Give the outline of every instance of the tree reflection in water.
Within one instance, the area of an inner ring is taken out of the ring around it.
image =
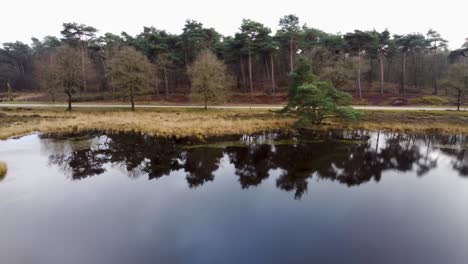
[[[240,143],[250,143],[239,146],[228,146],[224,147],[214,146],[188,147],[176,140],[155,137],[134,133],[111,133],[103,135],[89,132],[84,134],[62,137],[50,134],[41,136],[43,145],[48,153],[50,164],[58,165],[66,175],[76,180],[102,174],[111,166],[123,169],[130,178],[148,175],[149,179],[155,179],[169,175],[173,172],[183,170],[186,174],[186,180],[190,188],[198,187],[215,179],[215,175],[223,159],[233,165],[235,173],[242,188],[256,186],[269,177],[271,170],[281,170],[280,176],[276,180],[276,186],[282,190],[294,192],[294,197],[299,200],[307,190],[309,179],[314,178],[335,181],[348,186],[359,185],[373,180],[377,182],[381,180],[383,172],[391,170],[403,172],[414,171],[418,176],[422,176],[437,167],[439,155],[444,155],[450,158],[454,169],[462,176],[468,176],[468,167],[467,136],[461,136],[386,134],[362,132],[343,132],[301,137],[297,140],[290,140],[285,144],[283,137],[278,135],[264,135],[240,138]]]

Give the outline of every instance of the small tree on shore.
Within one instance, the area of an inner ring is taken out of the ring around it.
[[[321,80],[311,72],[310,64],[300,58],[297,64],[296,69],[291,75],[291,83],[288,95],[289,100],[287,105],[281,112],[293,112],[298,114],[299,118],[297,124],[300,126],[306,126],[312,124],[321,124],[324,119],[331,118],[339,118],[350,121],[357,120],[360,116],[359,112],[351,108],[352,98],[349,94],[338,90],[329,82]]]
[[[442,81],[442,85],[447,89],[455,94],[457,102],[457,110],[459,111],[462,104],[463,104],[464,98],[468,92],[468,65],[464,63],[458,63],[451,66],[447,73],[446,77]]]
[[[302,126],[321,124],[324,119],[331,118],[339,118],[348,121],[354,121],[360,118],[360,113],[351,107],[352,97],[347,93],[339,91],[329,83],[318,80],[306,83],[299,87],[295,96],[291,101],[291,105],[296,111],[299,116],[298,125]]]
[[[222,102],[226,100],[230,94],[232,83],[232,79],[228,72],[225,64],[220,60],[209,50],[203,50],[198,56],[189,71],[192,81],[192,92],[191,96],[194,101],[200,101],[204,103],[205,111],[207,108],[209,103]]]
[[[146,90],[150,87],[150,79],[152,66],[148,59],[141,53],[130,47],[122,47],[115,52],[113,57],[110,60],[108,65],[110,74],[112,77],[112,84],[116,90],[127,95],[130,99],[132,111],[134,111],[135,107],[134,100],[136,93]]]

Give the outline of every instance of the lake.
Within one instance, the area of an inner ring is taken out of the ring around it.
[[[280,135],[275,133],[233,137],[221,137],[202,142],[196,140],[166,139],[131,133],[35,134],[0,142],[0,159],[8,163],[8,174],[0,183],[0,264],[30,263],[253,263],[468,263],[468,136],[418,135],[357,131]]]

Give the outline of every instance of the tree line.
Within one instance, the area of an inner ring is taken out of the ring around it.
[[[142,32],[133,37],[123,31],[120,35],[109,33],[99,35],[97,29],[91,26],[75,23],[64,23],[60,37],[46,36],[41,40],[33,37],[31,45],[20,42],[4,43],[0,51],[0,91],[45,91],[53,101],[64,92],[70,99],[74,93],[104,93],[112,97],[119,96],[119,87],[127,87],[131,92],[126,95],[133,98],[146,88],[146,93],[168,97],[177,93],[192,93],[194,81],[193,68],[196,58],[204,51],[209,51],[222,61],[233,82],[235,91],[249,93],[272,93],[285,91],[290,83],[290,75],[295,69],[299,57],[309,61],[314,74],[341,90],[353,91],[362,98],[362,94],[370,92],[387,93],[421,93],[448,94],[448,85],[442,84],[452,63],[467,63],[468,41],[459,49],[450,51],[444,38],[433,29],[425,33],[412,33],[404,35],[392,35],[387,29],[381,32],[356,30],[345,34],[328,33],[301,23],[296,15],[287,15],[279,20],[278,28],[274,34],[270,28],[256,21],[244,19],[235,36],[223,36],[215,30],[193,20],[187,20],[181,34],[175,34],[153,27],[144,27]]]

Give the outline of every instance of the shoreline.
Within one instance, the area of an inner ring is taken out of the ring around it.
[[[116,132],[139,132],[150,135],[180,138],[186,137],[201,138],[206,138],[214,136],[250,134],[273,131],[279,131],[288,132],[301,130],[294,127],[295,116],[291,114],[280,114],[267,109],[211,109],[207,111],[196,109],[138,109],[134,112],[118,109],[77,109],[71,112],[66,112],[61,109],[54,108],[26,109],[9,109],[0,107],[0,139],[8,139],[33,133],[78,132],[94,130]],[[363,116],[361,120],[353,123],[348,123],[331,120],[326,121],[323,125],[305,128],[309,130],[320,130],[324,131],[337,130],[363,130],[379,132],[422,133],[452,134],[457,135],[468,135],[468,112],[442,111],[419,111],[362,110]]]

